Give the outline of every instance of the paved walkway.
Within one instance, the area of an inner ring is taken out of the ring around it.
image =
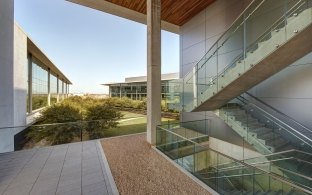
[[[87,141],[89,142],[84,142],[34,149],[15,152],[10,153],[0,154],[0,195],[41,195],[60,194],[65,195],[69,194],[76,195],[83,194],[94,195],[112,195],[113,191],[108,178],[108,175],[103,162],[101,150],[97,141]]]

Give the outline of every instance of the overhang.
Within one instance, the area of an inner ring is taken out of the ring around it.
[[[161,13],[162,25],[162,29],[178,34],[179,34],[180,30],[180,26],[184,25],[187,22],[192,18],[211,4],[217,0],[162,0],[162,9]],[[108,13],[131,20],[141,23],[146,24],[146,14],[147,10],[146,5],[146,0],[66,0],[68,1]]]
[[[28,37],[27,40],[27,49],[29,53],[30,53],[41,62],[47,66],[51,71],[59,76],[59,78],[65,81],[69,84],[72,84],[70,80],[61,72],[47,56],[43,53],[41,49],[39,49],[37,45]]]

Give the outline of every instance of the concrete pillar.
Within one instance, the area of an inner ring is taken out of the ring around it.
[[[57,102],[61,101],[60,100],[59,95],[60,88],[59,90],[59,76],[57,76]]]
[[[62,80],[62,100],[66,99],[64,97],[64,82]]]
[[[27,41],[26,36],[23,36],[19,29],[14,27],[14,0],[1,0],[0,3],[0,66],[0,137],[0,153],[14,151],[14,135],[24,129],[19,126],[26,126],[26,116],[27,108],[26,104],[27,78],[26,74],[27,66]]]
[[[120,89],[119,94],[120,92],[120,99],[122,96],[122,88],[121,90],[122,86],[120,83]]]
[[[51,72],[49,68],[48,70],[48,100],[47,101],[49,107],[51,104]]]
[[[147,141],[152,145],[156,145],[156,126],[161,124],[161,0],[147,0]]]
[[[28,112],[31,113],[32,113],[32,97],[33,93],[31,92],[33,92],[32,87],[32,56],[33,55],[29,54],[28,61],[28,76],[27,74],[28,78]]]

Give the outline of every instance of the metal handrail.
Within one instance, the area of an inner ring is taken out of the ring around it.
[[[247,50],[252,47],[254,46],[254,44],[262,41],[264,37],[268,35],[274,27],[279,25],[285,18],[285,15],[281,17],[269,27],[267,31],[266,31],[255,40],[257,41],[253,41],[255,42],[249,46]],[[304,2],[305,1],[301,0],[299,1],[292,7],[287,11],[286,15],[290,13],[292,14],[293,13],[296,11],[297,11],[297,9],[293,10],[298,5],[303,2],[304,4]],[[300,4],[299,8],[301,6]]]
[[[289,128],[290,129],[294,132],[298,134],[302,137],[303,137],[308,140],[308,141],[312,143],[312,139],[311,139],[300,132],[299,132],[295,129],[284,122],[261,108],[253,103],[249,101],[245,98],[241,96],[240,95],[237,99],[244,103],[245,104],[251,104],[264,113],[269,116],[263,116],[265,117],[271,120],[272,120],[271,117],[272,118]],[[281,128],[283,129],[297,138],[308,145],[312,148],[312,144],[308,143],[304,140],[298,136],[291,132],[285,128]],[[277,123],[280,127],[284,127],[279,124]],[[243,100],[239,99],[242,98]],[[271,118],[269,118],[270,116]],[[244,102],[245,101],[247,102]]]
[[[271,160],[259,162],[249,163],[247,164],[253,165],[257,165],[261,166],[261,164],[263,164],[262,166],[268,166],[268,163],[270,167],[271,165],[271,163],[274,162],[278,162],[291,159],[297,159],[293,157],[289,157],[289,158],[280,159],[276,160]],[[278,166],[276,166],[279,169],[290,173],[306,179],[312,181],[312,178],[308,176],[295,172],[292,171]],[[222,168],[218,168],[218,170],[223,172],[224,171],[236,170],[244,166],[240,165],[237,165],[239,166],[231,166]],[[204,174],[214,173],[211,171],[207,172],[204,172]],[[223,165],[228,165],[233,163],[226,163],[224,164],[220,164]],[[277,173],[272,172],[275,174]],[[276,165],[272,165],[274,166]]]
[[[244,10],[232,23],[228,28],[227,30],[222,33],[222,34],[210,48],[205,54],[194,67],[198,66],[198,63],[204,60],[204,59],[207,60],[203,63],[205,64],[210,58],[210,57],[206,59],[205,59],[207,54],[213,49],[224,36],[224,35],[230,31],[235,23],[240,19],[241,19],[242,16],[246,14],[245,13],[256,1],[257,0],[252,0],[252,1]],[[267,0],[262,0],[259,4],[255,9],[253,12],[257,10],[261,4],[265,2]],[[193,72],[191,70],[187,75]],[[215,50],[214,54],[216,52]],[[219,49],[218,47],[217,50]],[[211,56],[213,56],[212,54]]]
[[[245,13],[248,9],[255,1],[255,0],[242,12],[242,13],[219,38],[211,47],[205,54],[194,67],[196,67],[199,63],[199,62],[204,61],[200,68],[202,68],[207,61],[211,58],[220,47],[218,47],[214,53],[209,57],[206,60],[205,58],[208,53],[214,48],[223,37],[225,34],[229,32],[229,31],[232,27]],[[252,44],[247,48],[245,49],[247,50],[255,45],[255,43],[257,43],[270,32],[273,27],[281,22],[285,17],[286,16],[282,16],[267,29],[269,30],[266,31],[255,40],[253,44]],[[234,65],[235,61],[230,63],[226,67],[224,67],[222,71],[212,78],[215,80],[219,77],[217,76],[224,74],[224,72]],[[258,4],[255,8],[244,20],[244,21],[248,19],[266,0],[264,0]],[[299,2],[295,4],[292,8],[288,10],[286,14],[292,13],[298,9],[294,10],[292,9],[296,8],[300,3],[304,2],[301,0]],[[230,34],[233,34],[244,22],[240,23],[237,28]],[[235,59],[239,59],[243,57],[243,53],[242,55],[238,55]],[[222,46],[231,36],[229,36],[229,37],[225,39],[221,45]],[[198,70],[198,68],[196,68],[196,73]],[[188,72],[191,73],[192,73],[192,71]]]
[[[253,166],[246,163],[238,160],[232,157],[222,153],[218,151],[213,149],[208,146],[201,145],[180,135],[170,131],[160,126],[156,126],[159,128],[167,132],[171,133],[176,136],[181,138],[192,143],[197,146],[214,152],[236,162],[245,166],[256,170],[262,172],[279,181],[286,184],[312,195],[312,192],[307,190],[306,189],[301,187],[294,183],[290,180],[284,178],[278,175],[275,175],[271,173]]]
[[[247,94],[249,96],[262,104],[263,104],[273,110],[279,114],[280,114],[285,117],[289,119],[295,123],[308,131],[310,131],[312,134],[312,130],[300,123],[291,117],[280,111],[268,104],[258,98],[247,92],[244,93]]]

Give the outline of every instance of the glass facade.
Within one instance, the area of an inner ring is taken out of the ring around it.
[[[147,83],[145,82],[137,82],[135,83],[122,83],[112,84],[109,86],[110,96],[113,97],[126,97],[130,98],[134,100],[141,100],[147,97]],[[167,81],[162,81],[162,99],[167,101],[167,97],[169,97],[172,99],[179,99],[179,95],[179,93],[175,93],[173,94],[170,86],[172,85],[168,83],[171,82],[166,80]],[[172,97],[177,95],[178,97]]]
[[[51,95],[50,99],[51,105],[55,104],[57,101],[57,95],[58,97],[57,90],[57,77],[55,75],[51,74],[50,75],[50,91]]]
[[[49,70],[47,66],[31,55],[28,55],[28,67],[26,72],[27,76],[27,85],[28,83],[27,92],[27,113],[32,113],[32,112],[45,107],[50,105],[56,104],[59,100],[63,100],[67,96],[68,88],[69,88],[67,83],[66,87],[66,91],[62,80],[58,78],[57,74]],[[49,92],[51,93],[49,97]],[[50,85],[50,92],[49,90]]]
[[[32,68],[32,110],[36,110],[46,106],[48,105],[48,71],[35,59],[33,59]]]

